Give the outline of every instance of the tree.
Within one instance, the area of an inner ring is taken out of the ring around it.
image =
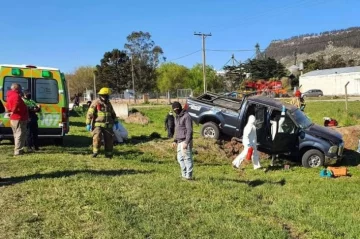
[[[156,45],[152,39],[150,33],[146,32],[138,31],[140,32],[132,32],[127,38],[127,42],[124,47],[131,58],[132,56],[133,65],[134,67],[136,91],[142,92],[146,92],[152,90],[156,88],[156,69],[159,64],[161,60],[161,56],[163,55],[163,51],[161,47]],[[162,59],[165,60],[165,58]]]
[[[157,70],[157,85],[158,89],[162,92],[175,91],[175,90],[183,88],[187,80],[189,72],[189,69],[184,66],[173,63],[165,63],[160,66]]]
[[[119,92],[130,87],[131,85],[131,65],[130,60],[125,51],[121,51],[117,49],[114,49],[110,52],[106,52],[100,62],[100,65],[97,65],[95,70],[97,90],[98,89],[104,86],[112,88],[114,92]]]
[[[316,60],[318,63],[317,62],[318,66],[318,68],[316,69],[323,70],[321,69],[326,69],[327,65],[325,60],[325,56],[326,55],[322,54],[318,56],[317,56]]]
[[[343,59],[341,55],[334,55],[330,57],[326,65],[326,68],[337,68],[346,67],[346,63],[344,59]]]
[[[319,62],[313,59],[308,59],[304,61],[303,64],[304,70],[303,68],[304,73],[305,73],[312,71],[317,70],[321,67],[320,66]]]
[[[82,66],[75,69],[74,73],[66,74],[66,78],[68,82],[69,86],[69,91],[70,89],[71,94],[82,94],[84,93],[86,89],[93,89],[93,82],[94,72],[95,68],[92,66]]]
[[[188,81],[187,79],[186,86],[187,88],[191,88],[193,90],[194,94],[199,94],[204,91],[203,78],[203,68],[202,64],[196,64],[190,69],[189,74]],[[206,78],[207,90],[210,91],[216,92],[218,90],[223,88],[223,82],[220,81],[215,70],[210,66],[206,66],[205,68]]]
[[[347,66],[352,67],[356,65],[356,63],[354,59],[349,59],[351,60],[348,60]]]
[[[245,73],[243,64],[238,65],[240,66],[226,66],[223,68],[225,72],[226,84],[227,82],[226,87],[228,91],[234,91],[239,89],[241,83],[244,78],[244,76],[243,76]]]
[[[267,58],[265,59],[258,59],[248,60],[244,65],[244,69],[246,69],[248,73],[251,73],[253,79],[266,79],[275,78],[279,79],[287,75],[286,69],[285,69],[284,65],[272,58]]]

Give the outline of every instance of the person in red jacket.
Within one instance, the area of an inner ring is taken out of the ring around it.
[[[24,149],[27,132],[27,123],[29,118],[28,115],[28,111],[27,107],[21,97],[21,86],[16,83],[11,84],[11,89],[7,93],[7,106],[6,104],[7,111],[10,115],[10,122],[14,137],[15,148],[14,151],[14,156],[20,155],[24,153]]]

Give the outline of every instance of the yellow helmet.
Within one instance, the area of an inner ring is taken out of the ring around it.
[[[103,87],[103,89],[102,87],[98,93],[100,95],[110,95],[111,93],[111,89],[106,87]]]

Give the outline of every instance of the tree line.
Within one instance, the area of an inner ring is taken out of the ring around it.
[[[96,80],[96,88],[107,87],[112,88],[114,92],[122,94],[126,89],[132,89],[134,78],[135,92],[139,94],[153,92],[157,92],[161,93],[170,92],[174,93],[179,89],[191,89],[195,95],[201,94],[204,90],[203,85],[203,73],[202,64],[196,64],[191,68],[171,62],[166,62],[162,48],[153,41],[150,33],[140,31],[138,32],[133,32],[127,37],[127,41],[124,45],[123,49],[115,49],[105,52],[98,65],[94,66],[83,66],[78,68],[72,73],[66,75],[71,95],[84,93],[86,89],[93,89],[94,85],[94,77]],[[259,59],[250,59],[243,63],[236,66],[225,66],[223,69],[225,73],[220,75],[213,67],[208,65],[205,67],[207,90],[213,92],[221,92],[238,90],[244,79],[248,76],[254,79],[263,79],[280,78],[287,75],[288,73],[283,65],[272,58],[263,58]]]
[[[351,67],[356,65],[356,61],[352,59],[345,61],[341,55],[334,55],[327,59],[326,61],[325,56],[326,55],[321,54],[315,59],[308,59],[303,62],[303,72],[306,73],[311,71],[318,70],[336,68],[347,67]]]

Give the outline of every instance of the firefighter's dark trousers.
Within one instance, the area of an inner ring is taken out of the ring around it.
[[[103,136],[104,141],[105,153],[106,156],[112,156],[113,154],[113,148],[114,134],[112,128],[95,127],[93,131],[92,130],[93,140],[93,153],[98,153],[101,145],[101,140]]]

